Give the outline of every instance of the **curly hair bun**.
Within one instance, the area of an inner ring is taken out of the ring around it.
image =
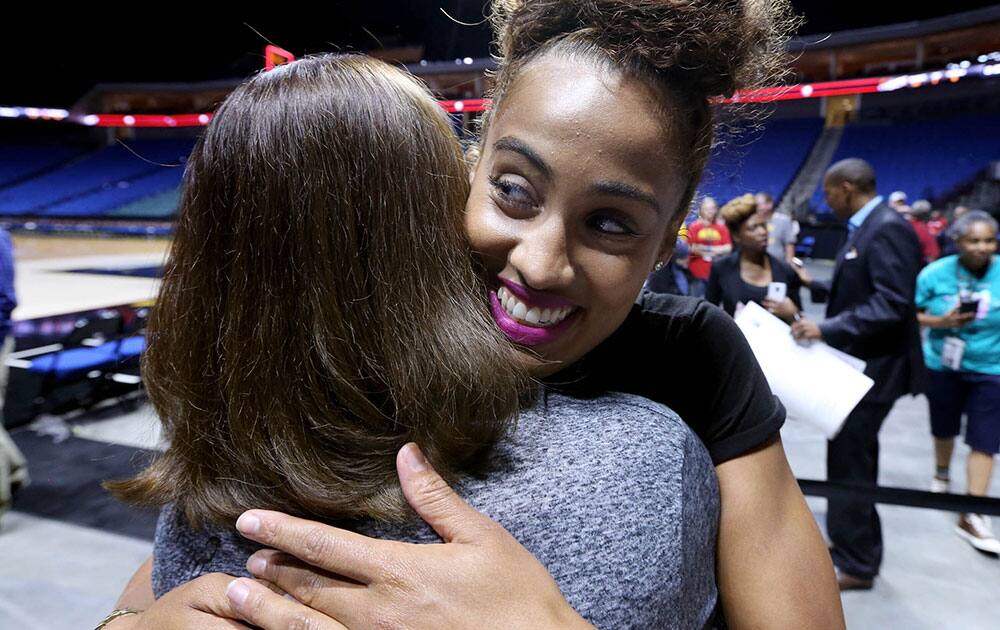
[[[720,209],[720,213],[727,226],[732,231],[741,225],[755,213],[757,209],[755,197],[752,193],[747,193],[729,201]]]
[[[604,51],[614,60],[627,65],[638,65],[692,85],[706,97],[731,96],[736,90],[759,87],[780,80],[787,71],[784,61],[787,36],[798,24],[788,0],[493,0],[491,17],[503,63],[528,57],[556,40],[567,38],[581,39]]]

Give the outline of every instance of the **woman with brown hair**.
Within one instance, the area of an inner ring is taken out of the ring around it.
[[[721,215],[737,246],[737,251],[714,262],[710,274],[705,296],[706,300],[721,307],[732,317],[738,307],[752,301],[760,304],[773,314],[788,323],[794,321],[801,308],[801,282],[797,274],[787,263],[770,255],[767,250],[769,237],[766,219],[758,213],[757,205],[754,195],[748,193],[727,202],[721,209]],[[776,284],[779,289],[777,294],[773,292]]]
[[[231,525],[247,507],[277,510],[397,541],[428,542],[436,535],[407,509],[397,478],[397,450],[416,441],[424,455],[406,448],[400,461],[441,470],[467,500],[509,529],[521,581],[507,591],[544,605],[503,614],[522,622],[627,627],[689,627],[709,624],[716,608],[714,557],[719,492],[706,448],[671,410],[635,396],[606,395],[583,401],[526,382],[522,356],[499,332],[482,297],[488,290],[473,266],[463,232],[463,205],[468,195],[467,167],[442,110],[412,78],[382,62],[357,56],[303,59],[252,79],[230,94],[191,156],[173,249],[150,332],[145,377],[171,443],[167,451],[137,478],[112,486],[126,501],[164,507],[159,520],[150,580],[125,598],[139,610],[116,610],[108,619],[108,628],[233,627],[204,589],[247,573],[248,559],[259,547],[238,535]],[[350,571],[336,579],[345,590],[368,582],[365,573]],[[623,569],[640,579],[614,584]],[[240,531],[252,532],[252,517],[243,516]],[[365,623],[381,623],[377,616],[358,610]],[[317,558],[334,550],[319,543]],[[609,525],[608,513],[623,516]]]

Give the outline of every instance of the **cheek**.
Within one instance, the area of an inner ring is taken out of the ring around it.
[[[505,265],[508,254],[516,241],[516,236],[512,231],[508,221],[500,214],[486,195],[477,195],[474,190],[466,207],[465,222],[465,227],[472,250],[482,257],[492,271],[498,271]]]
[[[601,320],[607,319],[612,327],[616,327],[621,322],[616,320],[624,317],[636,299],[649,273],[648,255],[610,257],[601,255],[599,260],[592,260],[586,265],[587,273],[587,280],[590,290],[592,314]]]

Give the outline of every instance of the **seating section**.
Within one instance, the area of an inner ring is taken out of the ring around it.
[[[15,216],[23,215],[61,217],[102,216],[121,207],[153,195],[176,189],[180,183],[183,172],[183,164],[193,145],[193,140],[156,140],[130,141],[127,146],[113,145],[71,161],[41,175],[0,189],[0,215]]]
[[[172,218],[176,213],[179,206],[181,188],[177,187],[148,196],[127,204],[105,214],[109,218],[124,218],[164,220]]]
[[[699,196],[709,195],[715,198],[720,205],[733,198],[748,192],[768,191],[778,200],[791,183],[823,129],[823,121],[818,118],[802,119],[770,119],[764,122],[762,130],[745,131],[734,139],[728,139],[712,153],[699,189]]]
[[[850,157],[860,157],[870,162],[876,173],[878,191],[885,196],[898,189],[906,192],[910,201],[922,198],[934,201],[970,180],[992,161],[1000,160],[1000,116],[978,115],[905,122],[861,122],[848,125],[834,157],[834,161]],[[829,212],[821,186],[814,195],[812,203],[821,213]]]
[[[25,180],[57,167],[85,153],[84,149],[70,146],[50,145],[0,145],[0,188],[10,185],[20,180]]]
[[[161,168],[162,169],[132,180],[123,180],[108,188],[52,205],[44,208],[38,214],[44,216],[62,217],[107,215],[121,207],[161,193],[175,191],[180,184],[183,174],[183,167]]]

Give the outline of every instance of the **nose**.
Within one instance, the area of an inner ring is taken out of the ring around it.
[[[518,272],[525,283],[531,288],[538,290],[551,290],[566,287],[572,282],[574,274],[573,264],[570,259],[570,245],[568,233],[568,227],[557,213],[551,213],[543,219],[541,217],[526,227],[509,255],[509,262]]]

